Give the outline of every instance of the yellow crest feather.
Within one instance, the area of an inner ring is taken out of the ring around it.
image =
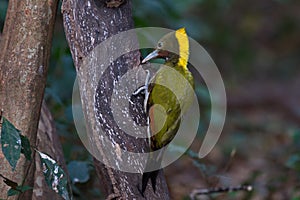
[[[179,48],[179,61],[178,61],[180,66],[181,66],[185,69],[187,68],[187,64],[189,56],[189,44],[188,37],[186,33],[185,28],[180,28],[175,32],[175,36],[178,42]]]

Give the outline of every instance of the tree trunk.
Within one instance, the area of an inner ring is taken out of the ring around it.
[[[53,146],[49,142],[57,143],[57,137],[53,135],[53,124],[51,125],[48,111],[44,107],[40,125],[45,128],[41,131],[40,129],[37,137],[38,124],[43,97],[50,54],[52,37],[55,18],[57,7],[57,0],[22,1],[18,0],[10,0],[7,11],[6,19],[3,32],[1,36],[0,47],[1,51],[0,58],[0,109],[3,109],[3,115],[19,129],[21,133],[29,138],[31,145],[35,145],[46,153],[54,154],[56,158],[62,158],[62,153]],[[16,182],[20,185],[24,182],[24,185],[35,186],[34,192],[29,189],[20,199],[41,199],[41,195],[47,199],[53,197],[53,194],[47,198],[46,192],[42,188],[40,178],[41,174],[40,163],[37,154],[34,155],[34,161],[26,161],[22,155],[19,160],[15,171],[13,171],[0,150],[0,173],[6,177]],[[5,199],[9,188],[0,180],[0,198]],[[13,199],[19,198],[14,195]]]
[[[97,173],[102,184],[102,190],[108,199],[144,199],[139,190],[141,186],[141,173],[130,173],[117,170],[109,167],[108,163],[111,162],[119,163],[123,155],[119,155],[120,160],[111,160],[108,154],[117,154],[126,149],[132,152],[141,152],[145,151],[147,145],[146,140],[128,136],[117,126],[113,118],[111,105],[112,95],[115,83],[130,69],[138,67],[140,55],[138,51],[133,51],[122,56],[111,62],[101,77],[101,80],[97,79],[96,80],[99,66],[95,63],[87,66],[85,60],[95,48],[99,44],[115,34],[134,28],[132,17],[130,0],[107,1],[103,0],[92,1],[70,0],[64,0],[62,7],[64,26],[68,43],[70,47],[73,59],[76,69],[82,103],[90,141],[92,146],[96,146],[98,152],[103,159],[101,163],[95,159],[95,165]],[[166,183],[162,173],[160,173],[157,182],[157,188],[155,194],[149,184],[145,194],[146,199],[169,199],[168,191]],[[112,42],[107,48],[109,52],[115,53],[120,46]],[[107,144],[104,136],[108,137],[115,148],[111,153],[107,148]],[[133,41],[128,41],[124,40],[119,42],[124,46],[128,46],[132,45]],[[105,131],[104,135],[100,135],[99,129]],[[94,53],[91,58],[95,58],[98,54]],[[104,59],[110,60],[110,56]],[[129,159],[122,162],[130,162]]]

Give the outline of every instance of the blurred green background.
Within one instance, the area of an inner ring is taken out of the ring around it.
[[[233,186],[241,184],[253,184],[255,189],[252,193],[238,192],[211,195],[209,199],[287,199],[300,200],[300,105],[300,0],[269,0],[263,1],[255,0],[251,1],[225,0],[133,0],[133,8],[135,27],[145,27],[150,26],[174,29],[186,27],[188,35],[195,39],[207,50],[220,70],[225,83],[228,99],[228,108],[226,124],[222,136],[213,151],[205,158],[201,160],[196,159],[193,155],[199,148],[208,122],[209,110],[209,99],[205,85],[199,85],[196,89],[204,115],[199,131],[199,135],[192,146],[192,150],[165,170],[171,193],[173,199],[187,199],[192,190],[196,188],[205,188],[217,186]],[[71,104],[72,88],[76,74],[63,31],[61,11],[58,11],[54,34],[51,58],[45,98],[55,119],[57,128],[62,142],[66,161],[73,177],[80,177],[78,182],[73,184],[73,189],[76,199],[98,199],[103,197],[97,187],[100,183],[95,179],[91,156],[87,152],[78,138],[73,123]],[[0,27],[3,27],[7,5],[7,0],[0,0]]]

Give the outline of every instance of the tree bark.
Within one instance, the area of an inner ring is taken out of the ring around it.
[[[39,141],[45,136],[37,137],[38,124],[44,91],[49,60],[53,30],[58,0],[21,1],[17,0],[10,0],[7,11],[6,19],[0,43],[1,52],[0,57],[0,108],[4,110],[3,115],[19,129],[23,135],[28,137],[32,145],[36,144],[36,141]],[[15,171],[13,171],[5,158],[0,155],[0,172],[6,177],[16,182],[20,185],[22,184],[32,186],[39,183],[33,181],[39,177],[34,176],[36,162],[32,161],[26,161],[22,155],[19,161]],[[0,198],[6,198],[6,193],[9,188],[0,180]],[[37,199],[32,190],[28,190],[21,199]],[[39,143],[38,146],[42,145],[49,141],[46,140]],[[19,198],[16,196],[10,199]]]
[[[62,7],[64,26],[66,35],[76,69],[82,103],[87,126],[91,128],[86,131],[91,132],[90,141],[96,146],[103,159],[103,163],[95,159],[95,165],[97,173],[102,184],[102,190],[107,199],[144,199],[139,190],[141,186],[141,174],[124,172],[112,168],[108,166],[109,159],[107,147],[102,135],[97,131],[99,127],[105,132],[105,134],[116,147],[113,153],[118,154],[118,148],[123,150],[126,149],[135,152],[141,152],[145,151],[147,145],[146,140],[128,136],[116,124],[112,116],[111,99],[114,83],[118,81],[128,70],[139,66],[140,59],[140,55],[138,51],[133,51],[120,57],[116,60],[110,63],[108,68],[101,77],[101,80],[95,80],[98,64],[87,65],[83,64],[85,60],[95,48],[99,44],[115,34],[134,28],[131,9],[131,1],[127,0],[114,1],[94,0],[96,1],[64,0]],[[167,186],[162,172],[160,173],[157,182],[157,188],[155,194],[149,184],[145,194],[146,199],[169,199]],[[120,48],[115,44],[112,44],[106,48],[115,49]],[[130,46],[131,41],[122,41],[124,46]],[[124,162],[130,162],[129,159]],[[117,159],[113,161],[119,162]]]

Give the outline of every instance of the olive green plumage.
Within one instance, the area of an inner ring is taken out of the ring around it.
[[[148,89],[149,93],[149,96],[147,104],[147,108],[150,125],[150,131],[151,135],[150,144],[150,151],[155,151],[162,148],[172,141],[176,134],[180,125],[182,114],[187,110],[193,99],[194,80],[192,75],[187,66],[189,54],[189,42],[184,28],[181,28],[164,36],[158,43],[156,49],[151,53],[142,61],[143,63],[154,58],[163,58],[167,61],[163,64],[168,67],[162,67],[158,70],[150,84]],[[143,174],[142,189],[143,194],[150,178],[155,192],[156,178],[159,171],[155,171],[151,172],[146,172]],[[152,162],[159,162],[159,166],[162,159],[162,155],[158,158],[153,158],[153,156],[150,152],[150,156],[148,160],[147,166],[151,165],[154,166]]]
[[[148,102],[149,110],[151,136],[151,150],[157,150],[163,147],[169,143],[174,137],[179,127],[182,114],[186,111],[187,107],[191,104],[193,92],[191,95],[191,85],[193,88],[193,77],[189,70],[185,70],[179,65],[173,65],[172,61],[170,60],[164,64],[170,66],[182,75],[187,81],[183,82],[181,81],[177,81],[178,75],[170,69],[165,67],[157,72],[154,82],[155,84],[150,93]],[[169,89],[162,85],[171,86],[173,87]],[[172,91],[176,90],[176,96]],[[159,106],[153,106],[154,105],[161,105]],[[181,105],[183,106],[181,109]]]

